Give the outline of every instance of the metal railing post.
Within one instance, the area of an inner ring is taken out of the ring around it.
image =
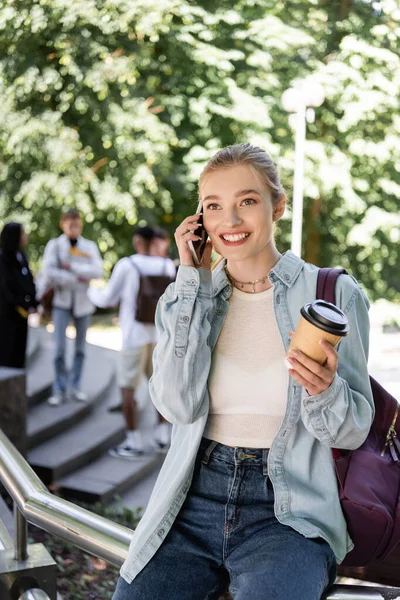
[[[18,562],[22,562],[27,560],[28,556],[27,547],[27,522],[18,507],[14,501],[14,518],[15,534],[14,538],[15,558]]]

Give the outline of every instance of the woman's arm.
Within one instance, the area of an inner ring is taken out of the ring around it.
[[[10,268],[1,261],[0,262],[0,295],[3,301],[11,307],[15,307],[19,306],[27,310],[30,306],[30,300],[26,300],[26,293],[18,284],[17,278],[13,277]]]
[[[169,286],[158,304],[156,315],[156,326],[159,333],[159,341],[156,347],[153,358],[154,371],[150,383],[150,392],[152,400],[158,411],[170,422],[176,424],[189,424],[194,422],[208,410],[207,382],[211,364],[211,350],[208,344],[210,329],[210,313],[213,306],[211,272],[207,269],[198,269],[188,266],[180,266],[175,282]]]
[[[364,293],[355,281],[347,276],[342,276],[338,279],[337,286],[338,303],[349,319],[350,331],[348,337],[342,340],[338,349],[338,370],[330,386],[320,394],[310,397],[303,388],[301,411],[301,417],[307,429],[324,445],[341,449],[356,449],[366,440],[374,415],[374,406],[367,365],[369,341],[369,322],[368,313],[369,303]]]

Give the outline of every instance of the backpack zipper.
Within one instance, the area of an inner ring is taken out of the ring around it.
[[[399,412],[400,405],[398,404],[396,408],[394,417],[391,425],[386,436],[385,444],[381,453],[381,456],[385,456],[384,455],[388,446],[392,458],[395,462],[399,462],[399,457],[396,453],[395,447],[400,454],[400,445],[395,428],[396,423]]]

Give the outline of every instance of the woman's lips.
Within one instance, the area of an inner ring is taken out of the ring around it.
[[[220,237],[221,241],[223,242],[225,246],[227,246],[231,247],[243,245],[249,238],[250,236],[249,232],[244,238],[238,240],[232,241],[225,239],[222,234]]]

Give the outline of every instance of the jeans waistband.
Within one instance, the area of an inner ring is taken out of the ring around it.
[[[202,464],[208,464],[211,457],[219,459],[237,466],[263,466],[263,474],[267,474],[268,458],[269,449],[255,449],[240,447],[230,447],[217,442],[202,438],[199,451],[200,453]]]

